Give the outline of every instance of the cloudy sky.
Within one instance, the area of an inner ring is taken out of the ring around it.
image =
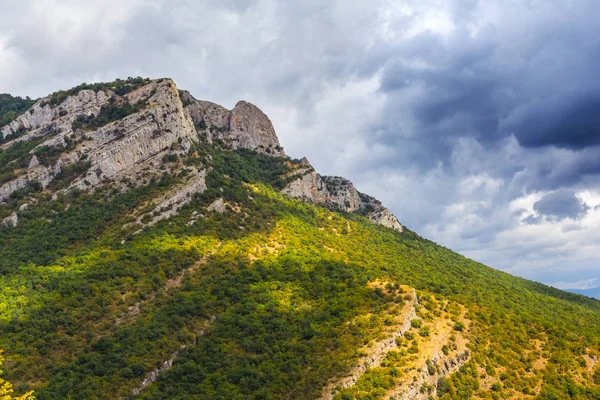
[[[378,196],[411,230],[491,266],[562,288],[593,288],[600,284],[600,0],[341,0],[337,1],[185,0],[0,0],[0,92],[37,97],[84,82],[112,80],[129,76],[172,77],[180,87],[190,90],[196,97],[231,107],[241,98],[253,102],[269,115],[288,154],[294,157],[307,156],[320,173],[342,175],[354,181],[359,190]]]

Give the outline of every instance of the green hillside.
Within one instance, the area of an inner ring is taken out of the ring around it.
[[[340,213],[282,196],[279,191],[286,183],[285,174],[297,167],[297,163],[248,151],[229,151],[201,142],[185,157],[164,162],[209,165],[208,190],[198,195],[177,215],[135,234],[130,224],[148,205],[149,200],[167,192],[187,177],[166,173],[124,193],[107,183],[92,194],[75,191],[53,198],[49,191],[31,191],[18,226],[0,229],[0,346],[6,355],[4,378],[12,382],[18,394],[33,389],[37,399],[104,399],[127,398],[154,399],[315,399],[331,384],[336,399],[375,399],[393,396],[395,388],[421,373],[436,377],[437,394],[444,399],[493,398],[600,399],[600,395],[600,302],[505,274],[468,259],[406,230],[402,233],[371,224],[366,218],[354,214]],[[419,299],[408,331],[395,339],[395,346],[377,367],[369,368],[348,389],[336,384],[393,330],[414,301],[413,287]],[[437,345],[449,356],[465,347],[457,372],[445,377],[429,359],[419,366],[420,354]],[[137,395],[132,394],[150,372],[175,355],[173,365]],[[0,207],[5,216],[25,202],[22,192]],[[207,211],[206,207],[222,196],[225,212]],[[433,386],[423,382],[418,391],[426,399]]]

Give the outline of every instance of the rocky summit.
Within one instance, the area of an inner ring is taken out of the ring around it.
[[[478,263],[422,237],[406,227],[378,200],[359,191],[348,178],[320,175],[306,158],[294,159],[285,154],[269,118],[253,104],[241,100],[230,110],[178,89],[171,79],[132,78],[105,83],[84,84],[35,100],[0,94],[0,398],[25,400],[150,399],[397,399],[600,399],[600,301],[512,276]]]
[[[118,89],[117,84],[88,88],[84,85],[67,92],[60,92],[38,100],[30,109],[0,129],[3,150],[17,143],[21,146],[30,147],[28,165],[3,182],[0,188],[0,201],[6,200],[14,193],[34,185],[46,189],[58,178],[63,178],[65,170],[77,169],[69,184],[59,190],[64,193],[74,189],[93,190],[100,182],[130,183],[137,185],[144,181],[143,177],[165,168],[163,160],[185,156],[199,136],[210,144],[218,140],[227,150],[247,149],[271,156],[287,158],[269,118],[256,106],[246,101],[239,101],[231,111],[210,101],[197,100],[187,91],[179,90],[171,79],[144,80],[139,79]],[[302,168],[290,174],[289,184],[281,191],[290,196],[348,212],[361,212],[375,223],[401,231],[402,227],[396,217],[378,201],[357,191],[352,183],[344,178],[319,176],[305,158],[301,164]],[[180,173],[184,170],[190,172],[189,183],[181,187],[180,192],[159,204],[160,209],[169,208],[172,212],[192,197],[194,193],[203,191],[205,187],[203,168],[181,168],[173,163],[166,169],[173,174]],[[14,225],[19,221],[15,214],[5,218],[4,223]]]

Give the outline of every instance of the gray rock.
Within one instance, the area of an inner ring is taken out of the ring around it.
[[[357,191],[352,182],[342,177],[330,176],[319,176],[305,157],[299,163],[304,167],[290,175],[290,177],[298,176],[283,189],[282,193],[291,197],[318,204],[322,204],[334,209],[349,212],[359,212],[367,217],[374,223],[402,232],[402,226],[396,217],[376,199]]]
[[[329,203],[330,199],[328,190],[320,175],[318,175],[312,168],[300,170],[299,178],[293,181],[281,191],[288,196],[317,204],[322,203]]]
[[[281,147],[277,136],[270,120],[257,106],[245,101],[239,101],[234,108],[229,114],[229,130],[218,136],[223,140],[231,144],[232,148],[241,148],[252,149],[270,154],[279,155],[285,155]]]
[[[207,140],[211,142],[216,139],[223,141],[229,148],[234,149],[244,148],[275,156],[285,156],[270,119],[257,106],[245,101],[239,101],[233,109],[229,110],[215,103],[197,100],[187,92],[183,91],[181,97],[186,105],[185,109],[194,122],[199,133],[206,135]]]
[[[5,227],[14,227],[18,225],[19,220],[18,216],[15,212],[8,217],[3,219],[0,225],[4,226]]]
[[[358,192],[350,181],[344,178],[336,176],[323,176],[322,178],[326,186],[329,193],[329,203],[344,211],[349,212],[358,211],[361,207],[362,203]]]
[[[213,211],[219,213],[224,213],[226,209],[225,208],[224,200],[223,198],[219,198],[210,205],[207,207],[207,211]]]

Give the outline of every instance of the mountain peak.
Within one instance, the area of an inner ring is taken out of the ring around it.
[[[83,84],[67,91],[59,91],[37,101],[33,106],[0,129],[0,142],[5,149],[17,144],[26,150],[20,157],[23,167],[19,169],[6,165],[0,183],[0,202],[5,201],[15,192],[26,190],[33,185],[46,189],[69,191],[74,189],[93,190],[103,182],[114,182],[123,190],[127,190],[127,185],[137,186],[147,181],[149,174],[163,172],[175,174],[185,171],[204,178],[203,171],[209,165],[201,165],[191,168],[174,161],[185,158],[198,140],[204,139],[210,143],[217,141],[226,148],[232,150],[247,149],[271,156],[287,158],[270,119],[255,105],[242,99],[230,110],[209,101],[197,100],[186,90],[178,90],[174,82],[169,78],[155,79],[131,78],[107,83]],[[285,194],[341,211],[362,213],[374,222],[401,231],[401,225],[381,204],[363,200],[351,182],[341,177],[324,177],[317,174],[306,158],[297,163],[301,168],[287,178],[288,184],[283,190]],[[166,202],[175,209],[190,198],[192,189],[206,186],[194,181],[190,188],[182,187],[184,195]],[[69,180],[63,180],[64,172],[69,170]],[[373,217],[385,213],[386,218]]]

